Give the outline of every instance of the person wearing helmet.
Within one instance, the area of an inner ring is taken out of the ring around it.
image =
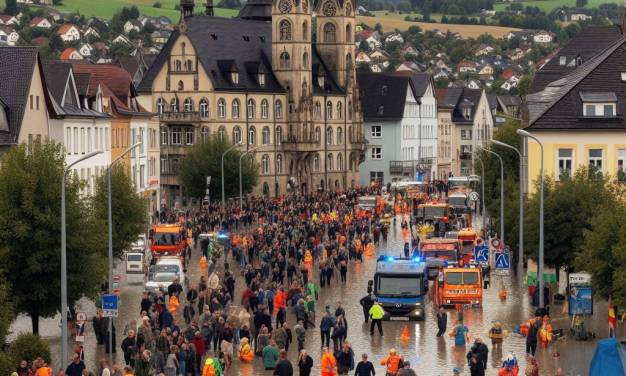
[[[389,350],[389,355],[385,358],[381,360],[380,364],[386,367],[386,376],[396,376],[399,369],[403,366],[403,362],[401,357],[399,356],[394,348]]]

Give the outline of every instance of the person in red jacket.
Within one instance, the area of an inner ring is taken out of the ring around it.
[[[203,337],[200,331],[196,331],[193,340],[192,338],[192,343],[195,347],[196,350],[195,355],[195,362],[196,362],[195,366],[198,370],[202,368],[202,359],[205,353],[206,349],[205,342]]]

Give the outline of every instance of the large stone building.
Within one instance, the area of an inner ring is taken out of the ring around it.
[[[190,147],[209,135],[227,138],[248,150],[257,147],[255,157],[259,164],[259,181],[255,193],[273,196],[284,193],[289,189],[308,191],[319,189],[341,189],[358,184],[358,166],[364,152],[361,115],[353,61],[355,50],[354,39],[355,15],[352,0],[317,0],[310,4],[305,0],[249,0],[237,18],[213,17],[212,1],[207,4],[205,14],[194,14],[194,0],[181,0],[182,20],[144,77],[138,89],[143,96],[142,105],[160,114],[161,130],[161,180],[163,197],[168,205],[185,200],[186,194],[177,177],[178,165]]]

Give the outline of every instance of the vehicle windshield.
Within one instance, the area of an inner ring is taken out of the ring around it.
[[[157,233],[155,236],[155,245],[176,245],[180,242],[181,236],[180,238],[180,234],[172,233]]]
[[[446,216],[446,212],[445,207],[425,207],[424,210],[424,217],[427,218],[433,218],[437,217],[440,218]]]
[[[180,269],[178,265],[172,264],[158,264],[151,267],[151,272],[154,273],[179,273]]]
[[[478,284],[479,277],[477,272],[446,272],[445,275],[445,282],[450,285],[467,285]]]
[[[430,250],[425,250],[423,251],[423,255],[426,259],[431,258],[453,261],[457,261],[457,252],[454,250],[438,250],[428,249]]]
[[[155,282],[172,282],[177,279],[178,279],[178,277],[177,273],[170,273],[166,272],[164,273],[154,273],[152,276],[151,280]]]
[[[142,254],[129,254],[131,253],[127,254],[127,261],[132,262],[138,262],[142,261]]]
[[[410,277],[404,276],[379,276],[378,279],[377,294],[380,295],[407,296],[405,297],[418,296],[422,296],[422,281],[421,276]]]
[[[467,205],[466,198],[465,196],[452,196],[448,198],[448,204],[452,206],[465,206]]]

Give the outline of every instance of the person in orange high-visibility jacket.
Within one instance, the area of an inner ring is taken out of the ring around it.
[[[542,349],[543,348],[547,348],[548,344],[552,341],[552,329],[553,329],[550,323],[549,322],[549,318],[547,315],[543,317],[543,321],[541,326],[539,330],[539,337]]]
[[[326,347],[322,350],[323,352],[320,363],[321,373],[322,376],[335,376],[337,372],[337,364],[336,359],[332,353]]]
[[[354,242],[356,251],[359,253],[362,253],[363,251],[363,246],[360,240],[359,239],[355,239]]]
[[[243,337],[241,340],[241,345],[239,353],[239,358],[242,362],[247,363],[248,363],[252,362],[254,358],[254,354],[251,348],[249,343],[249,339],[247,337]]]
[[[207,260],[205,256],[202,256],[200,262],[201,269],[202,275],[206,276],[207,274],[207,270],[208,266],[207,264]]]
[[[400,202],[396,203],[394,210],[397,217],[398,216],[402,214],[402,209],[400,203],[398,203]]]
[[[278,290],[276,293],[274,300],[274,312],[277,313],[282,308],[286,307],[286,293],[282,290]]]
[[[304,263],[310,266],[313,264],[313,257],[310,250],[306,250],[305,252],[304,259]]]
[[[408,215],[409,213],[409,208],[407,202],[403,202],[403,214]]]
[[[369,242],[366,247],[365,255],[366,254],[368,256],[373,256],[375,252],[375,247],[373,243],[374,242]]]
[[[397,356],[396,350],[393,348],[389,350],[389,355],[380,362],[381,365],[386,366],[386,374],[389,376],[393,376],[397,375],[402,358],[398,354]]]
[[[176,315],[177,310],[179,306],[180,305],[179,300],[176,295],[171,295],[168,304],[168,308],[171,314],[175,317]]]

